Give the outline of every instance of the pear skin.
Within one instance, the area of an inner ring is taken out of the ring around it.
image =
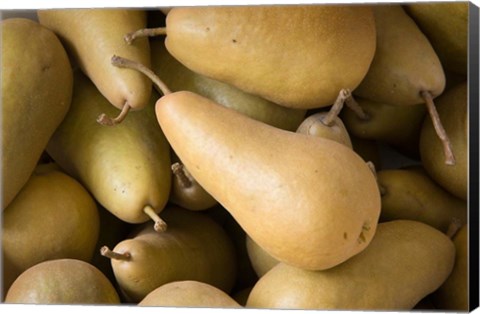
[[[128,223],[143,223],[151,218],[156,221],[159,230],[167,226],[157,215],[164,208],[168,200],[171,186],[170,147],[156,121],[153,104],[158,95],[152,94],[149,105],[143,110],[130,112],[124,121],[112,128],[98,124],[95,120],[99,110],[112,114],[116,110],[85,75],[79,71],[75,71],[75,84],[72,105],[65,119],[52,136],[47,146],[47,151],[63,170],[81,182],[101,205],[120,219]]]
[[[427,110],[427,108],[422,104],[407,106],[389,104],[371,101],[360,97],[356,97],[356,101],[369,118],[363,119],[347,108],[341,112],[341,118],[350,134],[359,138],[379,141],[392,147],[409,157],[415,159],[419,159],[419,151],[418,147],[420,132]]]
[[[461,223],[467,223],[467,203],[447,191],[430,178],[422,166],[414,166],[409,168],[399,169],[386,169],[377,172],[378,181],[382,188],[382,209],[380,217],[380,221],[388,221],[398,219],[409,219],[419,221],[430,225],[445,233],[446,233],[453,219],[457,219]]]
[[[442,65],[435,51],[427,38],[421,31],[413,20],[406,13],[402,6],[398,4],[373,5],[377,38],[377,46],[373,60],[367,74],[358,87],[352,92],[356,95],[372,101],[395,105],[411,105],[424,103],[425,99],[421,95],[422,91],[429,92],[434,98],[441,94],[445,87],[445,76]]]
[[[150,45],[152,57],[152,70],[156,73],[161,73],[162,81],[173,91],[187,90],[204,96],[220,104],[238,111],[250,117],[268,124],[284,129],[294,131],[299,125],[305,116],[307,110],[286,108],[258,96],[247,93],[231,85],[205,76],[195,72],[186,67],[174,58],[166,49],[162,40],[152,40]]]
[[[467,75],[468,65],[468,26],[469,2],[457,2],[435,3],[431,3],[408,3],[404,4],[405,10],[415,21],[424,34],[426,35],[437,53],[445,69],[461,74]]]
[[[261,277],[271,269],[279,263],[279,261],[270,255],[257,244],[248,236],[246,238],[246,244],[247,252],[253,268],[255,272],[259,278]]]
[[[290,309],[394,311],[410,310],[422,299],[440,287],[452,271],[455,259],[455,246],[449,237],[431,226],[411,220],[396,220],[379,224],[375,235],[369,246],[362,252],[336,267],[321,271],[310,271],[280,263],[259,279],[250,294],[246,306],[250,308]]]
[[[160,286],[172,281],[191,280],[199,281],[210,284],[228,293],[233,286],[236,274],[236,257],[232,242],[223,229],[214,221],[203,213],[188,210],[178,207],[169,207],[164,210],[164,218],[170,222],[167,230],[161,233],[154,232],[150,222],[137,226],[127,238],[119,243],[111,250],[107,247],[102,248],[102,254],[109,258],[117,281],[127,300],[134,303],[139,302],[151,292]]]
[[[118,295],[111,282],[107,279],[103,273],[91,264],[81,260],[73,259],[55,259],[42,262],[31,267],[24,271],[14,282],[8,291],[6,296],[5,303],[33,304],[94,305],[92,304],[100,305],[104,304],[115,305],[120,304],[120,300]]]
[[[11,272],[17,276],[28,268],[43,261],[60,258],[73,258],[91,262],[99,232],[99,217],[97,205],[92,197],[88,192],[78,181],[48,164],[38,165],[29,180],[16,197],[3,212],[3,227],[1,232],[3,253],[10,262],[12,268]]]
[[[317,112],[306,117],[299,126],[296,131],[296,132],[312,136],[327,138],[336,141],[345,145],[352,148],[352,143],[348,132],[342,120],[338,117],[334,118],[330,125],[327,125],[323,120],[328,114],[328,112]]]
[[[240,304],[231,297],[225,292],[209,284],[192,280],[187,280],[183,281],[176,281],[167,283],[155,289],[142,299],[138,304],[138,306],[157,306],[180,307],[211,308],[241,308]]]
[[[455,165],[447,165],[443,162],[442,147],[441,141],[436,137],[434,127],[432,123],[429,119],[425,119],[421,129],[419,147],[421,160],[424,167],[428,174],[441,186],[454,195],[463,200],[467,200],[468,196],[468,136],[469,132],[468,123],[468,87],[466,81],[448,90],[436,99],[436,105],[439,116],[443,123],[445,130],[449,135],[452,148],[455,153],[455,157],[456,161]]]
[[[160,98],[156,104],[157,119],[167,139],[175,152],[193,176],[234,218],[250,237],[274,257],[289,264],[309,269],[324,269],[333,267],[365,249],[373,236],[380,212],[380,195],[375,177],[368,165],[352,149],[331,140],[309,136],[279,129],[247,117],[233,110],[217,104],[208,99],[190,92],[181,91],[169,94]]]
[[[450,275],[445,281],[432,295],[432,302],[439,310],[469,311],[469,254],[468,225],[464,224],[453,237],[452,239],[456,249],[455,265]]]
[[[235,86],[248,93],[256,95],[286,107],[302,109],[318,108],[331,105],[342,88],[354,90],[366,75],[376,49],[376,38],[375,23],[371,7],[363,5],[307,5],[279,6],[259,5],[261,6],[229,6],[175,7],[170,10],[166,18],[166,34],[165,45],[168,51],[179,61],[191,70],[206,76]]]
[[[2,158],[2,190],[1,194],[2,210],[6,208],[29,179],[44,151],[50,137],[64,118],[69,108],[72,96],[73,84],[72,68],[63,45],[54,33],[33,20],[22,18],[11,18],[1,21],[1,72]]]
[[[64,44],[71,58],[77,63],[80,68],[92,81],[105,98],[114,106],[119,109],[123,108],[125,104],[134,109],[141,109],[148,105],[151,94],[152,85],[149,80],[135,72],[122,70],[111,66],[110,61],[111,56],[115,54],[123,56],[150,66],[150,49],[148,40],[140,39],[130,46],[124,40],[124,35],[132,31],[146,26],[146,13],[142,10],[120,9],[107,9],[91,8],[89,9],[44,9],[37,12],[39,22],[57,34]],[[99,110],[97,115],[103,114]]]

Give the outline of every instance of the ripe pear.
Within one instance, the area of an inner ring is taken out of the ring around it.
[[[172,153],[172,180],[171,191],[169,199],[170,202],[183,208],[197,211],[206,210],[218,204],[218,202],[196,181],[174,153]]]
[[[93,198],[88,192],[77,180],[57,169],[54,164],[42,164],[37,166],[29,179],[17,196],[3,212],[3,227],[1,231],[2,245],[4,257],[9,260],[11,266],[10,273],[17,276],[31,266],[47,260],[62,258],[73,258],[89,262],[92,258],[99,233],[99,215],[97,206]]]
[[[440,119],[442,120],[446,131],[449,135],[452,147],[455,152],[456,161],[456,165],[444,165],[442,155],[442,143],[435,135],[435,131],[432,122],[428,119],[425,120],[422,126],[419,145],[421,160],[424,167],[428,174],[441,186],[454,195],[464,200],[467,200],[468,194],[468,138],[469,131],[468,124],[468,87],[466,81],[448,90],[436,100],[436,105]]]
[[[146,26],[146,14],[145,10],[88,8],[86,9],[42,9],[37,12],[39,22],[57,34],[64,44],[70,56],[84,73],[89,77],[104,97],[115,107],[122,110],[141,109],[148,105],[150,99],[152,88],[151,82],[137,73],[130,71],[125,71],[111,66],[110,59],[112,54],[118,54],[150,66],[150,49],[148,40],[140,39],[130,46],[124,42],[124,35],[132,31]],[[106,118],[106,123],[116,123],[118,120]],[[104,112],[97,108],[96,112],[98,116]]]
[[[44,151],[50,137],[66,115],[70,105],[72,95],[73,83],[72,69],[65,49],[55,34],[35,21],[24,18],[9,18],[0,22],[1,42],[1,105],[2,125],[1,129],[2,137],[2,190],[1,194],[2,210],[6,208],[29,179]]]
[[[252,118],[277,127],[293,131],[297,128],[305,116],[307,110],[286,108],[258,96],[247,93],[231,85],[205,76],[192,71],[174,58],[166,49],[163,41],[157,40],[151,40],[152,62],[152,70],[156,73],[161,73],[163,82],[173,91],[186,90],[197,93],[225,106],[236,110]]]
[[[217,104],[206,98],[190,92],[175,92],[162,97],[156,103],[157,119],[173,149],[193,176],[234,218],[250,237],[274,257],[293,265],[310,269],[323,269],[335,266],[361,251],[367,246],[375,232],[380,210],[380,196],[375,177],[367,164],[351,149],[334,141],[279,129],[247,117],[235,111]],[[308,243],[301,240],[308,238]]]
[[[455,2],[433,3],[405,3],[404,6],[406,11],[414,20],[422,31],[428,38],[439,57],[445,69],[465,75],[467,74],[468,66],[468,28],[469,2]]]
[[[472,273],[469,274],[469,243],[468,236],[469,229],[467,224],[464,224],[453,237],[452,239],[456,249],[455,264],[451,273],[444,283],[432,294],[432,303],[440,310],[469,311],[469,283],[469,279]]]
[[[449,237],[433,227],[416,221],[404,220],[379,223],[376,234],[368,247],[362,252],[336,267],[321,271],[310,271],[280,263],[259,279],[250,294],[246,306],[250,308],[301,309],[334,310],[374,310],[389,311],[410,310],[423,298],[434,291],[446,280],[453,268],[455,256],[455,247]]]
[[[419,155],[418,146],[420,130],[424,121],[427,109],[423,104],[407,106],[389,104],[371,101],[360,97],[356,97],[356,101],[368,117],[367,119],[363,119],[347,108],[341,112],[341,118],[350,134],[359,138],[375,140],[391,146],[400,152],[414,159],[419,159]]]
[[[421,31],[415,23],[406,13],[401,4],[378,4],[373,7],[377,38],[377,46],[373,60],[367,74],[361,83],[353,92],[357,96],[373,101],[395,105],[411,105],[425,103],[420,92],[427,91],[434,98],[443,92],[445,85],[445,73],[438,57],[426,36]]]
[[[408,168],[398,169],[385,169],[377,172],[377,178],[379,183],[382,187],[382,209],[380,217],[380,221],[388,221],[398,219],[408,219],[420,221],[438,229],[446,233],[451,223],[452,219],[456,219],[463,223],[467,223],[467,203],[463,200],[456,197],[444,189],[429,177],[422,166],[413,166]]]
[[[138,304],[138,306],[157,306],[180,307],[211,308],[241,308],[241,305],[225,292],[212,285],[202,282],[191,280],[186,280],[182,281],[175,281],[167,283],[155,289],[142,299]]]
[[[374,58],[367,74],[357,89],[353,91],[355,95],[376,102],[397,105],[408,105],[423,104],[427,107],[430,118],[434,123],[437,136],[442,140],[444,152],[444,161],[446,165],[455,165],[455,154],[451,146],[448,134],[445,130],[439,117],[433,100],[445,91],[446,77],[441,63],[435,51],[426,37],[411,18],[406,13],[401,4],[387,4],[373,6],[375,16],[377,39],[377,46]]]
[[[120,300],[118,295],[111,283],[104,275],[104,274],[91,264],[81,260],[73,259],[56,259],[42,262],[31,267],[26,270],[17,278],[8,291],[6,296],[5,303],[36,304],[81,304],[85,305],[92,304],[120,304]]]
[[[159,231],[167,227],[157,214],[166,206],[171,188],[170,148],[156,120],[153,104],[158,95],[152,94],[149,105],[143,110],[131,112],[125,120],[113,128],[103,126],[94,121],[99,109],[109,114],[115,110],[86,76],[79,71],[75,71],[75,84],[72,104],[69,113],[50,139],[46,151],[60,166],[66,172],[81,182],[102,206],[127,223],[143,223],[151,218],[157,222],[156,227]]]
[[[318,108],[331,105],[341,89],[355,89],[367,73],[376,48],[375,23],[372,11],[370,6],[346,5],[295,5],[291,6],[252,5],[244,6],[175,7],[168,11],[165,28],[141,30],[127,36],[129,42],[140,36],[166,34],[165,46],[173,57],[193,71],[206,76],[232,85],[248,93],[259,96],[272,102],[290,108],[305,109]]]
[[[236,274],[236,257],[232,242],[223,229],[214,221],[202,212],[196,212],[177,207],[167,207],[163,213],[169,224],[168,230],[159,234],[153,230],[150,222],[140,225],[124,240],[120,242],[111,250],[107,247],[102,247],[102,254],[111,259],[111,264],[117,281],[127,300],[131,302],[139,302],[151,292],[162,285],[172,281],[193,280],[204,282],[212,285],[228,293],[233,286]]]

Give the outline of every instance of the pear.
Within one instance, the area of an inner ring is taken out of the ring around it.
[[[238,291],[232,295],[232,298],[240,305],[245,307],[246,303],[248,299],[249,294],[253,288],[254,287],[247,287],[240,290]]]
[[[247,252],[253,268],[254,268],[255,272],[259,278],[265,274],[271,269],[279,263],[279,261],[270,255],[264,250],[248,236],[246,238],[246,244]]]
[[[44,151],[50,137],[64,118],[69,108],[72,96],[73,82],[72,69],[65,49],[55,34],[35,21],[24,18],[9,18],[0,22],[1,34],[1,105],[2,125],[1,129],[2,137],[2,190],[1,194],[2,210],[6,208],[29,179]]]
[[[248,93],[259,96],[272,102],[289,108],[306,109],[317,108],[332,105],[341,89],[354,90],[366,75],[376,49],[375,23],[371,7],[364,5],[295,5],[291,6],[249,5],[237,6],[174,7],[167,13],[165,28],[140,30],[126,37],[131,42],[138,37],[149,35],[166,34],[165,46],[173,57],[193,71],[206,76],[232,85]]]
[[[156,73],[162,73],[162,80],[171,90],[175,91],[186,90],[197,93],[210,99],[226,107],[234,109],[252,118],[282,129],[294,131],[299,125],[305,116],[307,110],[301,109],[293,109],[284,107],[262,98],[245,92],[231,85],[205,76],[192,71],[178,61],[166,50],[164,42],[159,40],[152,40],[150,45],[152,57],[152,70]]]
[[[76,180],[58,169],[55,164],[42,164],[37,166],[29,179],[17,196],[3,212],[3,227],[1,231],[2,245],[4,257],[10,264],[10,276],[17,276],[28,268],[46,260],[62,258],[73,258],[90,262],[93,256],[99,233],[99,214],[95,201],[85,188]]]
[[[106,124],[113,124],[121,122],[130,108],[137,109],[144,108],[149,103],[152,87],[151,82],[137,73],[122,70],[111,66],[110,61],[111,54],[119,54],[150,66],[150,49],[148,40],[140,39],[132,45],[127,45],[124,41],[124,35],[132,31],[146,26],[146,14],[145,10],[123,9],[110,9],[88,8],[86,9],[42,9],[37,11],[38,19],[40,23],[57,34],[64,44],[71,58],[92,81],[104,97],[114,106],[122,111],[117,117],[113,118],[103,115],[99,118],[99,122]],[[97,109],[97,116],[103,113]]]
[[[452,195],[430,178],[422,166],[413,166],[408,168],[398,169],[387,169],[377,172],[377,178],[379,183],[382,187],[382,209],[380,217],[380,221],[388,221],[398,219],[408,219],[420,221],[438,229],[443,232],[447,232],[452,220],[455,219],[462,223],[467,223],[467,202]]]
[[[36,304],[65,304],[70,305],[75,304],[79,305],[108,304],[113,305],[121,303],[118,295],[110,281],[106,278],[104,274],[91,264],[81,260],[73,259],[55,259],[42,262],[31,267],[24,271],[14,282],[8,291],[4,303]]]
[[[446,131],[449,135],[452,147],[455,151],[456,157],[456,165],[445,165],[442,161],[442,142],[435,135],[434,126],[430,120],[426,119],[422,126],[419,145],[421,161],[428,174],[441,186],[454,195],[466,201],[468,197],[468,136],[469,132],[468,123],[468,89],[467,82],[465,81],[450,89],[440,96],[436,101],[436,105],[440,119],[442,119]]]
[[[374,58],[368,72],[362,82],[353,92],[356,96],[376,102],[401,106],[408,105],[425,104],[430,118],[434,123],[437,136],[442,140],[446,165],[455,165],[455,154],[452,148],[448,134],[445,130],[439,117],[433,100],[444,91],[446,83],[446,76],[438,56],[427,38],[399,4],[374,5],[373,7],[376,25],[377,45]]]
[[[166,223],[157,216],[167,203],[171,187],[170,148],[155,118],[153,103],[158,96],[152,93],[149,105],[143,110],[131,112],[125,120],[113,128],[103,126],[94,121],[99,109],[110,114],[115,110],[86,76],[79,71],[75,71],[75,84],[72,104],[67,116],[52,136],[47,146],[47,151],[63,170],[81,182],[101,205],[121,220],[132,224],[145,222],[151,218],[156,221],[155,228],[160,231],[166,228]]]
[[[414,20],[422,31],[428,38],[439,57],[445,69],[465,75],[467,75],[468,65],[468,30],[469,2],[457,2],[433,3],[408,3],[404,4],[405,10]]]
[[[250,237],[275,258],[294,266],[316,270],[329,268],[347,260],[367,247],[375,232],[381,207],[380,195],[375,176],[368,164],[349,147],[328,139],[310,136],[280,129],[250,118],[231,109],[220,105],[202,96],[188,91],[170,92],[155,74],[145,66],[115,55],[111,61],[116,66],[140,71],[155,81],[155,85],[164,90],[164,95],[155,104],[157,120],[173,150],[199,184],[227,210]]]
[[[469,283],[469,246],[469,228],[467,224],[465,224],[454,234],[452,239],[456,249],[455,264],[451,273],[445,281],[432,295],[432,301],[436,308],[441,310],[468,311],[469,309]]]
[[[218,202],[194,179],[175,154],[173,152],[172,161],[173,163],[171,167],[172,171],[172,180],[171,191],[169,199],[170,202],[183,208],[196,211],[206,210],[215,206]]]
[[[321,271],[310,271],[280,263],[259,279],[250,294],[246,306],[250,308],[340,310],[396,311],[410,310],[422,299],[437,289],[446,279],[453,269],[455,258],[455,246],[449,237],[435,228],[420,222],[408,220],[397,220],[378,224],[376,233],[368,248],[342,264],[330,269]]]
[[[164,284],[151,292],[137,304],[140,306],[157,306],[180,307],[211,308],[241,308],[242,306],[225,292],[209,284],[192,280],[187,280],[183,281],[176,281]]]
[[[169,207],[164,210],[164,216],[169,222],[169,228],[164,232],[158,233],[153,230],[150,222],[137,226],[127,238],[119,243],[111,250],[106,246],[102,248],[102,254],[111,260],[111,264],[117,281],[127,300],[131,302],[139,302],[155,289],[171,281],[194,280],[210,284],[228,293],[233,288],[236,272],[236,257],[232,242],[223,229],[214,221],[202,212],[196,212],[177,207]]]
[[[344,123],[347,130],[350,134],[359,138],[374,140],[381,142],[390,146],[409,157],[415,159],[419,159],[419,153],[418,148],[420,132],[427,110],[425,105],[421,104],[406,106],[390,104],[372,101],[360,97],[356,97],[356,101],[369,118],[363,119],[357,115],[354,111],[348,109],[341,111],[341,118]]]

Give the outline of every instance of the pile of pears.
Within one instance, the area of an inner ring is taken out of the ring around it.
[[[36,9],[34,18],[6,17],[1,22],[2,123],[2,302],[26,304],[61,304],[336,310],[468,310],[468,155],[467,48],[468,2],[447,3],[217,6],[126,9]]]

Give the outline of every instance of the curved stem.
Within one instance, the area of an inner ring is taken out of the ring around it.
[[[185,172],[186,171],[185,167],[181,163],[177,162],[173,164],[172,164],[171,168],[173,173],[176,177],[178,181],[183,188],[188,188],[192,186],[192,182],[187,176]]]
[[[118,116],[114,118],[109,117],[104,113],[98,116],[97,121],[99,123],[103,125],[110,126],[112,126],[120,123],[124,120],[128,113],[131,108],[128,104],[127,101],[122,108],[122,109]]]
[[[347,98],[351,96],[350,90],[346,89],[342,89],[339,93],[334,103],[328,112],[321,121],[327,126],[331,126],[334,122],[335,120],[338,116],[343,107],[344,103]]]
[[[149,205],[146,205],[143,210],[145,214],[146,214],[155,222],[154,227],[155,231],[159,232],[163,232],[167,230],[167,225],[158,215],[153,208]]]
[[[370,119],[370,117],[363,109],[353,97],[353,95],[350,95],[345,101],[346,106],[352,110],[356,115],[359,119],[366,121]]]
[[[434,103],[433,98],[430,92],[426,91],[422,91],[421,95],[424,99],[431,119],[435,130],[440,140],[442,141],[445,158],[445,164],[450,165],[455,165],[456,161],[451,147],[451,143],[445,130],[442,124]]]
[[[160,27],[156,28],[148,28],[140,29],[136,31],[129,33],[124,36],[124,40],[130,45],[136,39],[140,37],[153,37],[157,36],[166,35],[166,27]]]
[[[147,67],[140,63],[135,61],[131,60],[115,55],[111,59],[111,64],[120,68],[128,68],[136,70],[142,73],[152,80],[159,90],[165,95],[172,93],[169,88],[165,85],[155,73]]]
[[[111,259],[123,260],[127,261],[131,259],[131,257],[130,253],[127,252],[123,253],[118,253],[110,250],[107,246],[103,246],[100,250],[101,255],[107,257]]]

